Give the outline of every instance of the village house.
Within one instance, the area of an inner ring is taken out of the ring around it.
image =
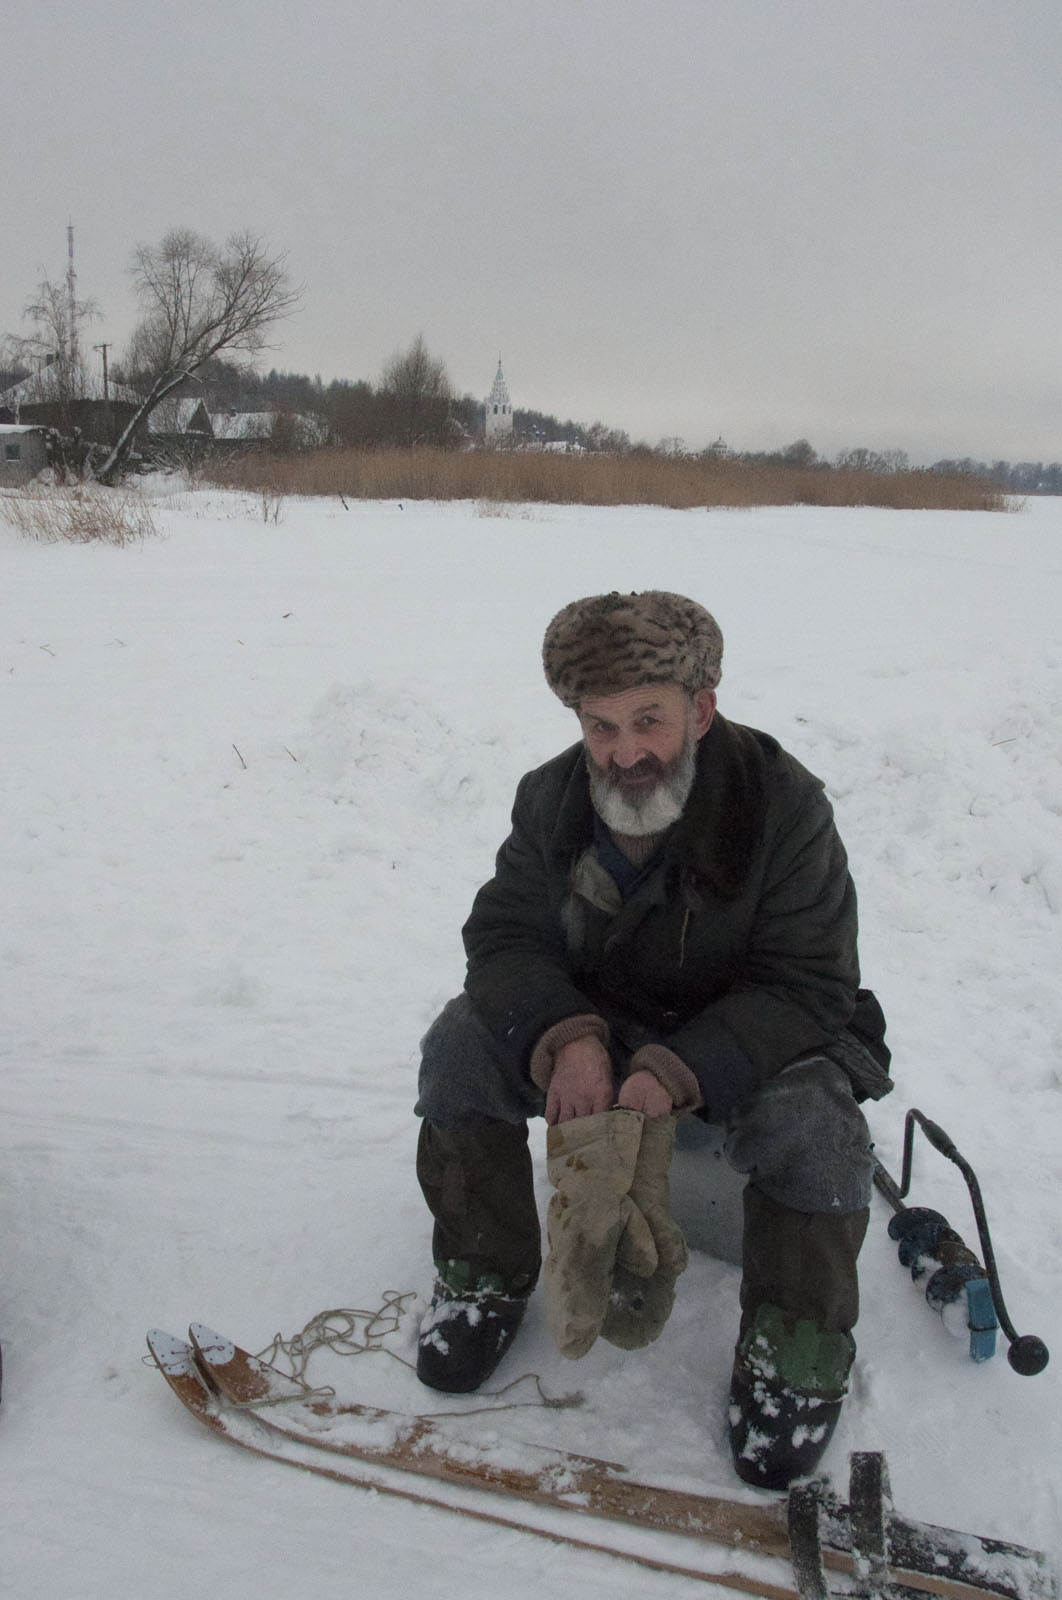
[[[0,423],[0,486],[15,486],[27,483],[48,465],[45,428],[39,425]]]
[[[276,449],[307,449],[324,445],[328,430],[318,418],[302,414],[279,411],[255,412],[230,411],[210,413],[210,422],[214,439],[220,443],[252,447],[270,446]]]
[[[58,361],[8,387],[0,396],[0,422],[32,424],[54,429],[67,436],[79,434],[83,440],[104,444],[114,443],[140,404],[140,396],[133,390],[112,382],[105,384],[99,376],[85,372],[69,373]]]
[[[211,419],[204,401],[201,397],[170,398],[162,401],[152,412],[148,422],[149,432],[154,436],[184,440],[192,436],[207,440],[213,437]]]

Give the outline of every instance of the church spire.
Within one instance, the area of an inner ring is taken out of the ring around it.
[[[512,437],[513,425],[512,406],[502,367],[502,361],[499,354],[497,371],[492,388],[486,402],[485,431],[486,442],[490,444],[508,441]]]

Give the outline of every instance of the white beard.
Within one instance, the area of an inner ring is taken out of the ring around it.
[[[653,787],[640,791],[624,791],[606,771],[601,771],[586,751],[591,800],[596,811],[612,832],[631,837],[640,837],[664,831],[681,817],[693,786],[696,770],[698,740],[690,730],[679,755]]]

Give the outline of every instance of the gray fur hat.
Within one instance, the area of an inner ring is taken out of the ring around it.
[[[692,692],[717,686],[721,673],[723,638],[717,623],[706,609],[687,597],[664,591],[647,591],[622,595],[617,592],[574,600],[551,620],[543,642],[543,663],[548,685],[566,706],[576,709],[583,698],[608,696],[643,684],[673,682]]]

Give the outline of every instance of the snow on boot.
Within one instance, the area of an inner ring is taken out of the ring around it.
[[[730,1440],[736,1472],[747,1483],[766,1489],[783,1489],[793,1480],[815,1472],[838,1421],[856,1346],[849,1332],[825,1330],[815,1321],[787,1319],[775,1305],[762,1304],[737,1348],[731,1384],[729,1412]]]
[[[439,1391],[456,1394],[475,1391],[491,1376],[511,1344],[521,1324],[527,1306],[527,1295],[506,1294],[499,1283],[482,1280],[476,1285],[458,1291],[440,1278],[436,1282],[431,1304],[420,1329],[416,1370],[420,1382]]]

